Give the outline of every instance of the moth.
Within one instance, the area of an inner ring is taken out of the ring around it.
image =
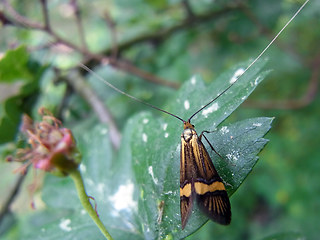
[[[222,158],[215,150],[211,144],[204,135],[205,131],[198,136],[194,126],[191,123],[191,119],[197,114],[214,102],[218,98],[231,88],[251,66],[253,66],[256,62],[265,52],[279,36],[288,25],[304,7],[310,0],[306,0],[304,3],[278,33],[263,50],[249,65],[229,86],[197,111],[186,121],[178,116],[152,105],[122,91],[101,77],[86,66],[80,63],[80,66],[101,81],[118,92],[138,102],[176,118],[183,122],[183,131],[181,135],[180,168],[180,203],[181,225],[182,229],[184,229],[192,212],[194,202],[197,202],[200,209],[208,218],[222,225],[228,225],[231,221],[231,207],[229,198],[223,181],[216,170],[210,157],[202,141],[202,137],[204,137],[213,151]],[[161,206],[161,218],[164,209]]]
[[[229,198],[223,182],[215,168],[209,155],[205,147],[201,141],[202,133],[199,138],[193,125],[188,121],[184,123],[184,130],[181,136],[180,168],[180,203],[181,221],[182,229],[184,229],[192,210],[194,199],[196,199],[199,207],[210,219],[224,225],[230,224],[231,220],[231,208]],[[213,150],[214,149],[208,141]]]

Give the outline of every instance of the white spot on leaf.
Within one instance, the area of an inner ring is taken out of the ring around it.
[[[87,169],[86,168],[86,167],[82,162],[79,167],[81,172],[84,173],[85,173]]]
[[[239,152],[235,151],[231,151],[233,152],[226,155],[229,160],[233,162],[237,162],[235,161],[239,160],[240,154],[239,156]]]
[[[184,103],[184,107],[187,111],[190,107],[190,104],[188,100],[185,100]]]
[[[102,128],[100,132],[101,132],[102,135],[106,135],[108,133],[108,129],[106,128]]]
[[[163,193],[165,194],[163,195],[170,195],[174,193],[172,191],[168,191]]]
[[[260,123],[253,123],[253,126],[260,127],[263,125]]]
[[[150,166],[148,168],[148,172],[151,176],[153,181],[157,186],[158,183],[158,179],[154,177],[153,168],[154,167]]]
[[[169,134],[168,132],[165,132],[164,137],[167,138],[168,138]]]
[[[143,132],[142,137],[143,142],[147,142],[148,140],[148,136],[144,133]]]
[[[109,197],[110,200],[113,204],[114,208],[118,211],[130,208],[132,208],[136,209],[137,207],[137,201],[136,203],[133,199],[134,188],[134,184],[131,182],[126,182],[128,183],[124,185],[120,185],[117,192],[113,195]]]
[[[85,215],[87,213],[86,210],[82,209],[80,212],[81,215]]]
[[[255,80],[254,84],[257,85],[259,84],[261,77],[259,75]]]
[[[164,132],[167,128],[168,124],[166,123],[165,124],[164,122],[163,127]]]
[[[149,119],[145,118],[143,120],[143,124],[147,124],[149,121]]]
[[[193,76],[191,80],[191,84],[194,85],[196,84],[196,77]]]
[[[224,134],[228,133],[229,131],[229,129],[225,126],[223,126],[220,130],[221,133]]]
[[[207,108],[202,111],[202,115],[206,118],[207,118],[209,114],[213,112],[218,110],[219,108],[219,107],[218,103],[214,103],[209,107]]]
[[[243,74],[245,70],[242,68],[238,68],[240,69],[237,69],[232,77],[229,82],[231,83],[229,84],[232,84]]]
[[[59,224],[60,229],[67,232],[69,232],[73,229],[69,226],[71,224],[71,220],[69,219],[61,219],[60,223]]]

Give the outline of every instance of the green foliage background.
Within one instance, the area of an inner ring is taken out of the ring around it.
[[[308,88],[316,89],[319,78],[317,70],[319,66],[319,1],[312,0],[265,55],[269,60],[265,69],[273,70],[243,105],[232,114],[223,124],[233,123],[245,119],[263,116],[275,117],[272,130],[266,137],[271,141],[260,155],[260,159],[249,176],[231,198],[233,217],[231,225],[226,227],[209,222],[187,239],[266,239],[274,237],[279,239],[304,237],[317,240],[320,205],[319,168],[319,94],[308,93]],[[131,62],[136,66],[180,86],[195,74],[200,74],[208,86],[213,83],[220,75],[241,62],[255,58],[298,8],[302,2],[289,0],[279,1],[241,1],[235,2],[198,0],[188,1],[194,15],[192,23],[183,24],[186,14],[185,1],[177,0],[160,1],[136,0],[99,1],[79,2],[82,14],[86,41],[90,50],[97,53],[111,53],[113,33],[103,17],[106,11],[116,24],[118,46],[130,46],[120,49],[121,57]],[[121,159],[127,151],[122,149],[119,155],[113,152],[109,141],[101,130],[106,126],[99,122],[90,105],[76,92],[67,90],[67,86],[61,79],[74,77],[72,69],[79,61],[87,63],[106,79],[122,90],[147,102],[178,114],[183,108],[166,101],[176,94],[177,90],[164,85],[151,83],[130,73],[126,73],[109,66],[102,66],[76,52],[57,47],[48,49],[44,45],[52,41],[48,34],[28,28],[21,28],[11,24],[0,27],[0,53],[24,44],[29,48],[31,59],[24,48],[18,48],[15,55],[7,60],[8,65],[0,65],[1,133],[1,152],[3,157],[13,149],[12,143],[22,111],[35,117],[38,106],[45,106],[60,116],[68,126],[85,140],[79,142],[85,150],[84,156],[95,158]],[[51,177],[46,178],[41,196],[48,206],[61,205],[61,212],[42,211],[41,202],[36,212],[30,210],[27,188],[33,177],[29,176],[12,208],[11,215],[0,224],[0,233],[7,239],[23,239],[20,234],[21,229],[45,221],[54,223],[65,216],[68,206],[77,206],[74,193],[55,192],[71,182]],[[88,78],[90,85],[107,106],[124,136],[130,132],[128,119],[144,119],[151,110],[140,104],[134,103],[91,77],[83,73],[83,78]],[[74,17],[70,12],[70,6],[62,1],[49,1],[50,24],[59,35],[81,47],[81,42]],[[43,23],[39,1],[11,1],[16,10],[36,22]],[[17,167],[1,161],[0,204],[13,187],[16,177],[10,171]],[[127,171],[120,165],[103,162],[100,170],[93,166],[87,176],[98,178],[104,176],[120,181],[126,181],[121,177],[117,178],[117,171]],[[95,229],[73,211],[69,216],[86,238],[85,229]],[[112,187],[101,195],[97,186],[92,188],[92,195],[102,200],[113,193]],[[157,37],[153,36],[182,23],[182,28]],[[194,20],[211,12],[210,17],[202,21]],[[56,233],[55,228],[46,230],[49,237]],[[295,102],[287,102],[291,99],[301,99],[301,106]],[[0,12],[7,13],[6,7],[0,3]],[[101,169],[113,169],[110,175]],[[139,237],[129,233],[126,239]],[[132,41],[146,37],[146,41]],[[57,74],[55,68],[59,69],[63,76]],[[162,116],[154,111],[152,116]],[[308,82],[315,78],[312,85]],[[214,12],[221,12],[217,17]],[[94,135],[97,142],[92,141]],[[91,148],[86,147],[89,142]]]

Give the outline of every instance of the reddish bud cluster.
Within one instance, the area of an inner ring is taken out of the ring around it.
[[[77,168],[80,162],[80,155],[76,147],[76,143],[71,131],[68,129],[63,127],[60,121],[54,117],[52,115],[48,110],[41,108],[38,113],[42,116],[42,122],[34,123],[32,119],[26,115],[23,118],[23,122],[20,129],[27,136],[29,147],[22,149],[18,149],[16,159],[14,160],[18,161],[25,162],[24,166],[18,170],[24,173],[29,165],[33,165],[34,168],[42,169],[42,170],[56,173],[66,175],[71,171]]]

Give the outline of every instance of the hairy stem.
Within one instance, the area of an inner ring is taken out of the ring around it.
[[[74,170],[69,173],[76,187],[79,198],[82,205],[92,219],[98,227],[103,235],[109,240],[113,240],[113,239],[102,222],[101,221],[97,213],[93,207],[92,206],[89,200],[90,198],[87,194],[85,190],[84,183],[81,175],[78,169]]]

